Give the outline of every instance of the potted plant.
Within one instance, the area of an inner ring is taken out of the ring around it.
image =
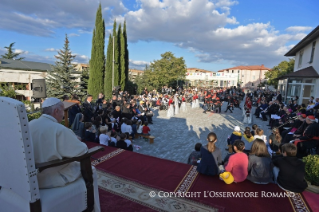
[[[305,167],[306,175],[305,177],[308,182],[308,190],[313,192],[315,193],[319,193],[319,155],[309,155],[305,157],[301,160],[305,163]]]

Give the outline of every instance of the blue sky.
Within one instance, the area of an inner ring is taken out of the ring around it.
[[[298,1],[294,0],[270,0],[266,1],[246,0],[233,1],[229,0],[144,0],[101,0],[106,27],[107,38],[114,19],[121,23],[126,18],[129,42],[130,68],[142,69],[151,62],[160,58],[161,54],[167,51],[173,52],[176,57],[184,57],[187,67],[194,67],[214,71],[238,65],[258,65],[263,64],[267,67],[271,68],[283,60],[287,59],[283,55],[319,24],[319,14],[316,8],[319,8],[319,1],[313,0]],[[91,43],[96,11],[100,1],[92,0],[53,0],[49,1],[33,0],[1,0],[0,15],[0,55],[5,52],[4,47],[15,41],[16,52],[22,52],[26,60],[54,63],[54,56],[57,50],[63,47],[65,33],[69,35],[71,51],[77,55],[76,62],[87,63],[91,54]]]

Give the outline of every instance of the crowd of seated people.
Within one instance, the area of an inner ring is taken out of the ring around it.
[[[77,104],[68,110],[72,117],[73,115],[71,128],[80,140],[93,142],[129,150],[133,150],[132,143],[136,133],[150,135],[150,129],[147,124],[153,124],[151,104],[151,95],[149,98],[146,94],[139,96],[131,96],[126,92],[120,92],[118,93],[114,92],[111,100],[107,101],[100,92],[99,98],[95,103],[92,96],[88,95],[85,101],[81,105]],[[72,114],[78,112],[74,115]]]
[[[303,192],[308,186],[304,178],[305,176],[305,164],[296,157],[297,153],[297,147],[291,143],[284,144],[278,151],[273,153],[269,148],[273,143],[281,143],[280,135],[275,131],[273,135],[267,142],[259,137],[254,138],[251,133],[250,128],[246,128],[243,136],[247,141],[246,143],[240,139],[236,139],[232,144],[233,152],[222,159],[221,150],[216,146],[217,140],[217,135],[212,132],[207,135],[207,144],[203,146],[200,142],[195,145],[195,151],[191,153],[188,159],[188,164],[197,166],[197,171],[202,174],[212,176],[221,174],[225,171],[230,173],[233,177],[235,183],[240,183],[247,179],[253,183],[258,184],[276,183],[282,190],[298,193]],[[249,151],[245,151],[248,143],[252,143],[250,145]],[[255,131],[262,132],[259,128]]]

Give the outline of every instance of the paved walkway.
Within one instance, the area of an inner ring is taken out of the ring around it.
[[[240,126],[242,133],[246,126],[253,126],[251,125],[243,124],[243,120],[242,111],[236,107],[232,113],[228,112],[224,113],[227,104],[222,105],[222,113],[210,113],[204,114],[202,108],[192,109],[188,104],[188,111],[184,113],[181,112],[173,117],[169,118],[166,117],[168,111],[162,111],[154,110],[153,125],[149,125],[151,131],[150,133],[155,137],[154,144],[150,144],[142,138],[136,139],[134,140],[133,144],[141,146],[139,150],[134,149],[134,151],[139,153],[179,162],[186,163],[189,155],[194,149],[195,144],[199,142],[203,144],[207,143],[206,139],[209,132],[216,132],[218,139],[216,146],[221,149],[223,158],[228,154],[225,150],[227,141],[227,137],[231,134],[235,126]],[[262,128],[267,136],[268,137],[271,133],[267,126],[268,122],[264,122],[260,119],[258,119],[253,116],[253,124],[256,124]],[[255,108],[251,111],[254,112]]]

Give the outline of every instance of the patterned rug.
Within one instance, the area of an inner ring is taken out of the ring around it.
[[[177,197],[183,193],[173,192],[165,192],[139,184],[135,182],[131,181],[97,170],[98,176],[98,184],[99,188],[114,194],[125,198],[158,211],[177,212],[217,212],[218,209],[193,201],[186,199],[182,197]]]

